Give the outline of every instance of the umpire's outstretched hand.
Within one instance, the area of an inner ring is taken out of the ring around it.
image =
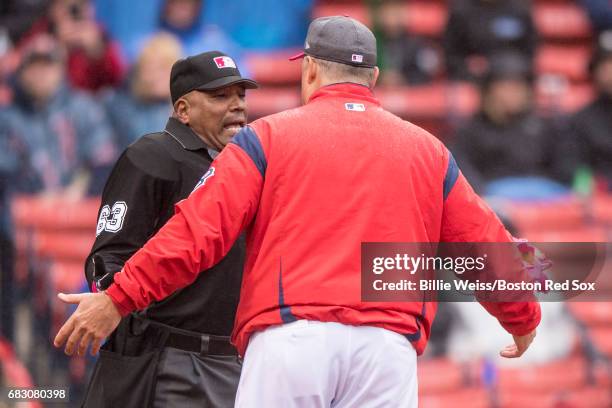
[[[54,346],[59,348],[66,344],[65,351],[66,355],[71,355],[76,351],[79,356],[84,356],[90,343],[91,343],[91,355],[97,354],[104,339],[111,334],[118,325],[121,319],[121,315],[116,307],[109,297],[103,292],[97,293],[65,294],[61,293],[57,296],[64,302],[78,305],[77,309],[63,325],[56,336],[54,342]]]

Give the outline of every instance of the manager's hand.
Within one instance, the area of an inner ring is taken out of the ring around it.
[[[533,341],[536,335],[536,330],[531,331],[533,332],[523,336],[513,336],[514,340],[514,344],[508,346],[499,352],[501,356],[507,358],[517,358],[523,355]]]
[[[86,352],[89,345],[91,342],[91,356],[97,354],[104,339],[111,334],[118,325],[121,319],[120,313],[110,298],[103,292],[97,293],[65,294],[60,293],[58,296],[63,302],[78,305],[76,310],[64,324],[59,331],[54,340],[54,346],[60,348],[65,344],[65,354],[72,355],[76,349],[78,356],[83,356]]]

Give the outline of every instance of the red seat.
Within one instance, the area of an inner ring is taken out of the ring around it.
[[[463,372],[460,365],[447,359],[436,359],[434,360],[419,360],[417,365],[418,373],[419,395],[425,395],[443,393],[459,390],[462,386],[463,382]]]
[[[51,281],[52,293],[75,293],[80,292],[83,287],[86,283],[84,271],[84,260],[80,262],[74,261],[66,262],[58,261],[51,264],[49,272]]]
[[[90,251],[96,236],[93,231],[88,232],[84,231],[78,231],[74,232],[68,231],[49,231],[41,230],[36,233],[34,237],[34,245],[37,255],[49,259],[53,259],[79,261],[83,262]]]
[[[586,105],[593,99],[594,95],[593,86],[589,83],[568,83],[561,78],[556,78],[555,82],[560,79],[560,89],[552,93],[546,90],[546,86],[539,86],[536,88],[537,94],[537,103],[540,108],[546,111],[558,111],[568,113],[574,112],[582,108]]]
[[[571,302],[567,304],[569,309],[576,319],[588,326],[610,326],[612,323],[612,303],[606,302]]]
[[[501,408],[610,408],[610,390],[600,387],[587,387],[576,390],[558,390],[550,392],[525,392],[524,390],[518,389],[506,392],[500,395],[500,404]]]
[[[469,115],[477,109],[479,99],[477,90],[470,84],[458,84],[448,85],[444,83],[434,83],[429,85],[397,88],[377,88],[376,95],[380,100],[384,108],[410,120],[431,119],[443,120],[451,113],[462,116]]]
[[[250,119],[255,119],[259,117],[279,112],[283,110],[300,106],[301,102],[300,89],[296,86],[290,86],[290,87],[268,88],[253,90],[249,92],[247,98],[249,106],[249,113]]]
[[[612,224],[612,195],[607,194],[605,195],[595,195],[592,205],[593,216],[597,222],[605,223],[609,225]]]
[[[581,201],[575,198],[568,198],[551,202],[523,203],[512,203],[508,205],[507,211],[512,221],[519,230],[562,230],[573,229],[583,226],[586,216],[584,205]]]
[[[499,370],[499,388],[502,393],[511,393],[519,390],[530,394],[557,391],[563,391],[577,389],[583,386],[586,382],[587,374],[587,370],[585,362],[580,358],[572,358],[541,365],[537,365],[521,368],[503,368]]]
[[[263,53],[252,53],[247,55],[246,61],[254,79],[262,84],[271,84],[275,85],[282,84],[291,84],[295,86],[299,83],[301,74],[301,65],[300,61],[290,61],[287,59],[301,51],[297,49],[295,50],[285,50],[277,52]]]
[[[591,53],[589,46],[574,46],[544,45],[539,48],[536,57],[536,69],[539,74],[555,74],[563,76],[573,81],[587,81],[589,77],[587,68]]]
[[[419,0],[408,2],[405,6],[406,26],[410,32],[421,35],[433,37],[440,37],[444,29],[446,23],[448,12],[447,6],[443,3],[432,1]],[[372,17],[369,9],[360,2],[324,2],[315,7],[313,13],[314,18],[318,17],[334,15],[346,15],[354,18],[369,26],[372,26]]]
[[[559,40],[565,40],[588,39],[591,35],[592,29],[588,17],[583,9],[579,5],[572,2],[548,2],[534,5],[533,10],[533,18],[536,26],[540,34],[545,38]]]
[[[521,230],[520,236],[534,242],[552,242],[550,243],[564,242],[568,243],[575,242],[607,242],[609,234],[608,230],[601,226],[583,226],[571,229],[541,229],[541,228]],[[581,251],[583,249],[578,246],[574,248],[566,247],[573,250]]]
[[[459,407],[482,408],[488,408],[491,406],[489,397],[485,389],[477,388],[469,388],[467,389],[457,390],[452,392],[443,394],[419,395],[419,407],[424,408],[436,408]]]
[[[581,407],[582,408],[608,408],[612,407],[612,395],[608,387],[589,387],[571,392],[568,396],[566,400],[569,406]]]
[[[336,2],[332,3],[322,3],[315,6],[313,10],[313,18],[328,16],[342,15],[346,15],[359,21],[366,25],[371,26],[371,18],[369,10],[360,2]]]
[[[54,198],[49,198],[34,196],[21,196],[15,198],[12,203],[13,218],[17,228],[22,227],[35,227],[43,229],[82,229],[94,232],[100,202],[100,198],[92,198],[80,200],[67,200],[60,197]]]
[[[433,37],[441,37],[445,27],[448,16],[448,8],[445,4],[433,1],[414,1],[407,4],[407,26],[410,32],[421,35]]]

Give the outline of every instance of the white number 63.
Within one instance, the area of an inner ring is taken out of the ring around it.
[[[121,230],[123,225],[124,219],[128,208],[126,202],[120,201],[113,204],[112,208],[107,205],[104,205],[101,210],[96,229],[96,236],[97,236],[104,231],[115,233]]]

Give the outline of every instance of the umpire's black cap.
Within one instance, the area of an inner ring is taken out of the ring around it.
[[[233,59],[227,55],[219,51],[210,51],[178,60],[172,66],[170,78],[170,91],[173,104],[182,96],[194,90],[214,90],[238,83],[242,84],[248,89],[258,88],[257,82],[247,78],[242,77]]]

